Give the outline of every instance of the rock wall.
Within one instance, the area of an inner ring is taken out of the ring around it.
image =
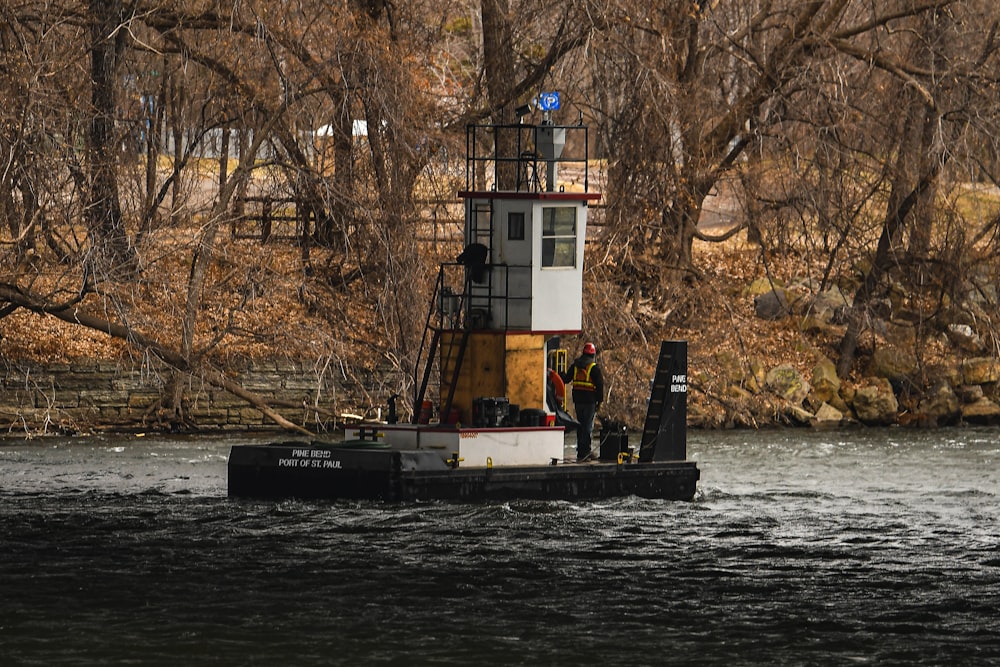
[[[180,428],[186,423],[171,409],[162,407],[159,402],[167,391],[171,374],[165,367],[114,361],[88,360],[73,363],[42,365],[3,359],[0,363],[0,428],[7,432],[48,433],[71,433],[101,430],[132,430],[150,428]],[[358,410],[360,389],[346,383],[329,368],[317,369],[306,363],[286,361],[256,362],[231,373],[235,381],[268,401],[282,403],[274,409],[288,420],[317,433],[334,428],[334,415]],[[207,430],[258,430],[278,427],[245,401],[196,377],[181,376],[184,411],[187,426]]]
[[[745,362],[729,351],[720,351],[715,356],[721,370],[720,377],[729,384],[723,391],[728,400],[747,406],[758,406],[754,421],[757,426],[773,423],[821,426],[844,425],[855,422],[871,426],[886,426],[896,424],[930,427],[960,424],[1000,424],[1000,359],[989,357],[967,358],[951,369],[941,369],[934,384],[923,390],[913,378],[918,375],[915,359],[909,367],[898,362],[905,356],[889,348],[890,355],[875,354],[865,376],[853,383],[841,382],[832,361],[815,352],[818,359],[811,372],[811,379],[792,364],[781,364],[765,372],[761,363],[754,360]],[[709,423],[696,403],[688,409],[689,425],[704,425]],[[754,398],[762,398],[762,406],[757,404]],[[889,362],[881,362],[884,355]]]

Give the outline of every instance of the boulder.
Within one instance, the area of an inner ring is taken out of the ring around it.
[[[868,367],[867,375],[886,379],[895,383],[912,377],[918,372],[918,362],[915,355],[899,348],[893,347],[881,347],[875,350]]]
[[[817,317],[825,317],[827,321],[833,320],[838,321],[842,321],[842,313],[852,306],[852,299],[841,291],[839,287],[834,286],[829,289],[817,294],[813,301],[811,308],[811,313]]]
[[[795,278],[785,287],[785,296],[789,306],[789,310],[794,314],[799,315],[803,315],[809,312],[813,302],[812,295],[818,287],[817,281],[807,278]]]
[[[818,291],[821,285],[818,279],[807,276],[796,276],[791,279],[786,287],[798,289],[800,291],[805,291],[810,293],[814,293]]]
[[[989,399],[984,397],[973,403],[962,406],[961,411],[962,419],[967,422],[973,424],[993,425],[1000,424],[1000,406]]]
[[[799,405],[810,392],[811,386],[801,375],[796,368],[789,364],[782,364],[770,370],[765,377],[765,386],[771,391],[780,396],[794,405]]]
[[[816,426],[837,426],[841,424],[845,421],[845,415],[839,410],[827,403],[823,403],[814,415],[813,424]]]
[[[977,357],[964,360],[961,365],[963,383],[969,385],[980,385],[1000,382],[1000,359],[989,357]]]
[[[744,296],[751,296],[755,297],[778,289],[784,286],[782,282],[765,277],[756,279],[748,286],[744,290]]]
[[[834,401],[832,405],[846,415],[854,412],[854,408],[850,407],[854,404],[854,395],[859,390],[854,385],[844,381],[840,386],[840,401]],[[841,404],[845,407],[840,407]]]
[[[847,402],[841,397],[843,396],[837,395],[831,400],[830,405],[838,410],[844,414],[847,419],[851,413],[851,409]]]
[[[937,362],[933,361],[926,362],[922,369],[925,376],[942,382],[946,382],[954,388],[961,386],[963,382],[962,374],[957,361],[949,359]],[[971,402],[971,401],[963,399],[963,402]]]
[[[985,396],[983,389],[981,385],[960,385],[955,390],[959,398],[962,403],[974,403]]]
[[[868,384],[858,388],[854,394],[852,407],[859,420],[863,423],[869,425],[888,425],[897,422],[898,403],[888,379],[884,378],[872,378]]]
[[[783,412],[792,424],[803,425],[808,425],[812,423],[814,419],[814,415],[810,412],[799,406],[789,404],[783,407]]]
[[[954,323],[948,325],[946,332],[946,337],[951,344],[963,351],[973,353],[981,353],[984,348],[983,342],[979,335],[967,324],[960,324]]]
[[[762,362],[755,358],[751,358],[749,362],[750,368],[750,375],[745,377],[744,385],[748,390],[758,394],[762,392],[765,375]]]
[[[951,386],[945,382],[940,382],[920,401],[918,409],[924,420],[930,425],[951,425],[957,423],[961,415],[961,403]]]
[[[835,333],[835,325],[832,324],[832,314],[829,310],[824,313],[809,313],[802,318],[799,324],[800,330],[806,333],[815,334],[825,334],[827,335]]]
[[[827,358],[823,357],[814,367],[812,371],[812,387],[815,397],[820,401],[828,403],[838,396],[841,382],[837,374],[835,366],[832,361]]]
[[[784,289],[778,288],[755,297],[754,302],[754,306],[757,317],[767,320],[778,320],[787,316],[790,311]]]
[[[760,362],[754,358],[744,359],[734,352],[729,350],[720,350],[713,355],[719,367],[719,377],[729,383],[754,393],[759,393],[763,377]]]

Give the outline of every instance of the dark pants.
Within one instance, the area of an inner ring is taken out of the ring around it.
[[[577,430],[577,459],[586,457],[591,451],[591,440],[596,412],[596,403],[590,402],[575,402],[576,419],[579,423]]]

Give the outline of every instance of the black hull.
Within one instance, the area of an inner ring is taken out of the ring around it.
[[[480,501],[522,499],[555,500],[589,500],[633,495],[653,499],[692,500],[701,471],[690,461],[619,464],[596,462],[592,463],[494,468],[450,468],[435,452],[327,447],[307,449],[308,445],[244,445],[232,447],[228,469],[230,497],[272,499],[289,498],[312,499],[365,499],[395,501],[432,500]]]

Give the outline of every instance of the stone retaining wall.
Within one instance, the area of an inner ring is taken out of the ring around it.
[[[0,360],[0,428],[8,432],[86,432],[94,430],[128,430],[172,426],[172,413],[156,408],[170,378],[169,370],[159,365],[93,360],[62,364],[39,365],[34,363]],[[343,411],[356,411],[358,391],[339,380],[331,369],[317,369],[306,363],[286,361],[257,362],[232,373],[233,380],[268,401],[280,401],[296,407],[275,407],[283,417],[314,432],[332,429],[335,425],[333,417]],[[245,401],[196,377],[182,376],[184,403],[187,415],[199,429],[254,430],[276,428],[275,424]]]

